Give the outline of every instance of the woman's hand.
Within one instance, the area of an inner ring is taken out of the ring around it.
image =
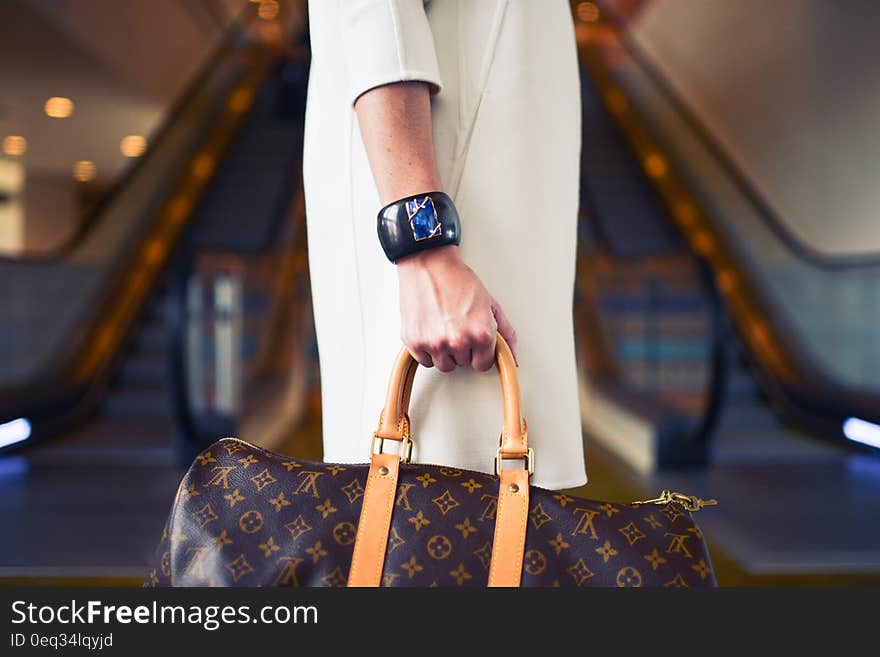
[[[444,246],[431,249],[400,259],[397,264],[399,282],[401,317],[401,338],[416,359],[426,367],[436,366],[440,371],[448,372],[459,366],[470,366],[479,371],[489,370],[495,361],[496,330],[505,338],[516,359],[516,334],[499,305],[489,293],[479,278],[463,261],[456,246]]]

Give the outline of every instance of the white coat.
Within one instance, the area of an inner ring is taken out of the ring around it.
[[[461,254],[501,305],[516,330],[523,411],[536,457],[534,484],[550,488],[571,487],[586,483],[572,322],[580,153],[580,99],[574,30],[566,0],[434,0],[425,6],[420,0],[311,0],[309,4],[312,56],[307,110],[304,164],[309,258],[322,387],[324,459],[331,462],[367,462],[393,360],[401,346],[397,274],[377,240],[376,215],[380,205],[352,106],[358,95],[378,85],[416,79],[432,84],[433,137],[444,190],[454,199],[462,224]],[[502,424],[498,371],[479,373],[463,368],[445,374],[433,368],[417,372],[410,409],[415,460],[491,472]]]

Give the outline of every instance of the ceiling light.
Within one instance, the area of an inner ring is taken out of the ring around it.
[[[591,23],[598,21],[600,14],[599,7],[593,2],[580,2],[576,8],[576,14],[581,21]]]
[[[72,113],[75,105],[71,99],[64,97],[51,97],[46,102],[44,108],[47,115],[53,118],[68,118]]]
[[[279,3],[275,0],[264,0],[260,3],[257,14],[261,19],[269,21],[274,20],[278,16],[280,8]]]
[[[74,179],[80,182],[87,182],[93,179],[96,173],[96,166],[94,162],[87,160],[76,161],[73,167],[73,175]]]
[[[4,138],[2,144],[3,152],[8,155],[15,156],[21,156],[27,151],[27,141],[23,136],[11,135]]]
[[[139,135],[128,135],[121,140],[120,145],[120,150],[124,156],[132,158],[141,156],[146,151],[146,141],[144,137]]]

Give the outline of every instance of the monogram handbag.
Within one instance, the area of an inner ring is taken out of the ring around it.
[[[144,586],[506,586],[637,586],[704,587],[716,585],[709,554],[690,512],[715,502],[664,490],[656,499],[626,504],[588,500],[528,485],[535,457],[527,442],[527,426],[521,414],[516,367],[506,342],[498,335],[496,357],[503,395],[504,421],[494,475],[437,465],[411,463],[410,421],[407,412],[417,363],[404,347],[395,363],[384,407],[372,444],[370,464],[355,465],[308,462],[270,452],[235,438],[222,439],[197,457],[181,483]]]

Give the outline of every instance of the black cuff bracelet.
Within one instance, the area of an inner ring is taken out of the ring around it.
[[[460,221],[452,200],[447,194],[440,192],[428,192],[403,198],[384,207],[379,213],[377,219],[377,229],[380,242],[389,260],[395,262],[402,257],[428,249],[440,246],[460,243]]]

